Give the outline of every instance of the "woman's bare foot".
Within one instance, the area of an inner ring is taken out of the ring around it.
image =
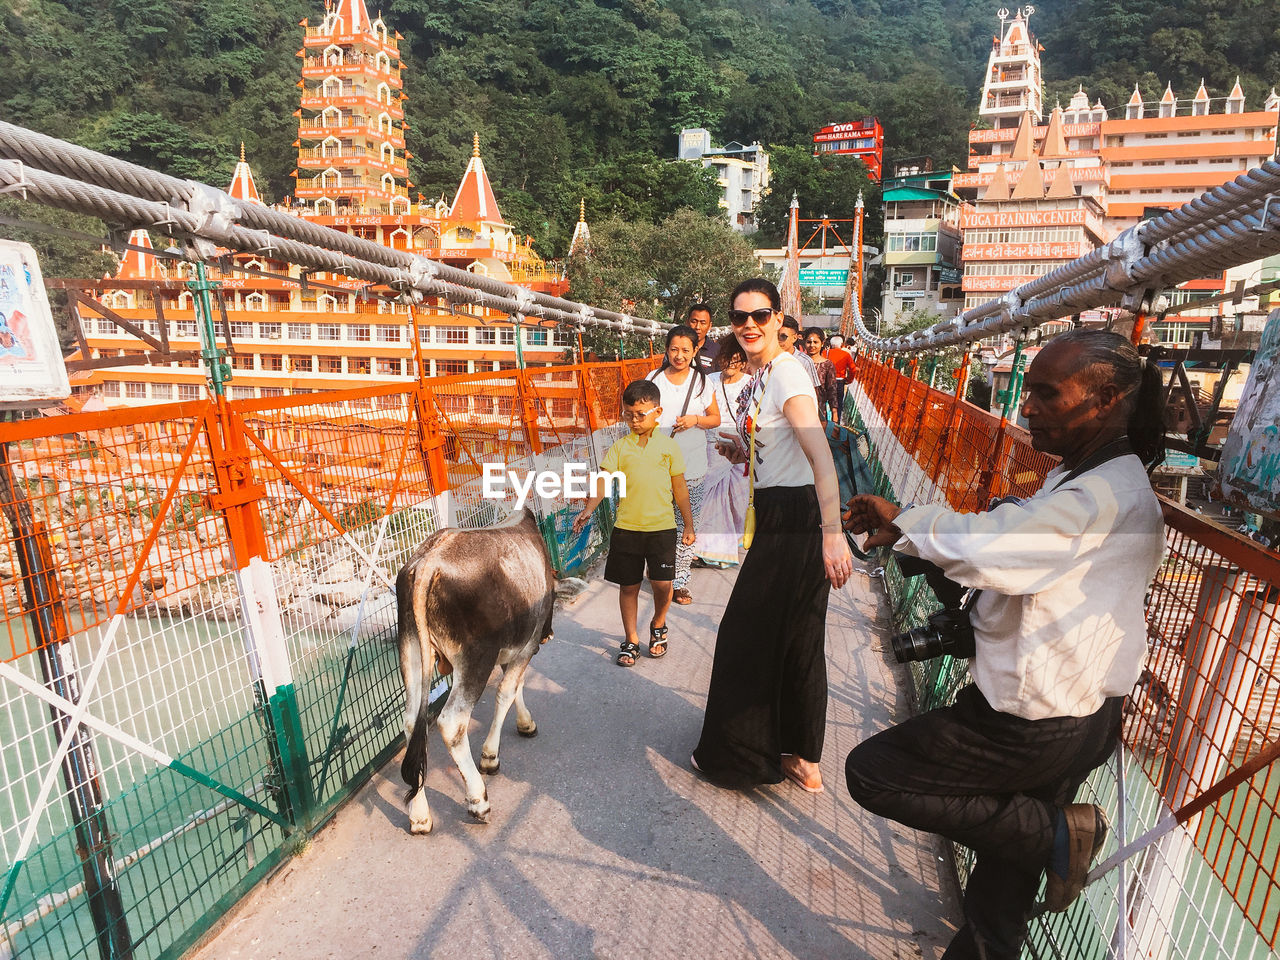
[[[821,793],[824,789],[819,765],[794,755],[784,755],[781,764],[784,775],[807,792],[814,793]]]

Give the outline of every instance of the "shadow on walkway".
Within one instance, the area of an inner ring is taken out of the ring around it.
[[[843,758],[858,741],[906,712],[900,673],[887,665],[874,620],[878,601],[862,574],[831,600],[828,628],[830,695],[823,795],[810,795],[787,783],[746,792],[720,791],[690,770],[689,753],[698,739],[717,621],[735,572],[704,570],[695,572],[695,604],[672,609],[670,654],[658,661],[645,657],[630,671],[613,664],[619,635],[615,588],[597,580],[575,605],[556,614],[556,637],[533,661],[525,695],[541,731],[531,742],[515,736],[512,718],[504,731],[501,772],[487,781],[493,812],[488,826],[471,823],[463,807],[461,781],[437,735],[432,736],[427,784],[436,830],[426,839],[408,835],[398,757],[334,818],[308,849],[243,903],[216,938],[194,954],[199,960],[284,957],[425,957],[672,958],[938,958],[950,936],[956,898],[936,840],[872,817],[853,804],[843,787]],[[491,716],[492,691],[483,698],[471,739],[475,751]]]

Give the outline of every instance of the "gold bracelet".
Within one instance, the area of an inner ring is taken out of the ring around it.
[[[841,521],[837,520],[836,521],[824,522],[820,522],[820,530],[824,533],[840,533],[842,528]]]

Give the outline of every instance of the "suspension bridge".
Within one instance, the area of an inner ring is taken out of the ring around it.
[[[401,825],[391,761],[402,743],[390,582],[401,560],[436,527],[489,523],[500,510],[478,494],[476,424],[510,425],[501,454],[513,468],[593,462],[619,429],[620,389],[652,360],[496,371],[306,395],[235,401],[216,391],[199,400],[0,423],[5,617],[10,644],[0,659],[0,840],[5,856],[0,952],[22,957],[259,956],[318,950],[428,956],[446,941],[539,955],[938,956],[956,914],[950,857],[964,876],[966,856],[862,816],[839,788],[842,751],[893,718],[943,702],[963,680],[963,666],[942,660],[901,673],[886,666],[878,637],[918,622],[936,601],[888,565],[882,587],[863,577],[834,603],[829,631],[833,670],[826,795],[811,800],[776,787],[743,796],[718,794],[691,778],[683,745],[699,714],[717,611],[732,573],[706,573],[715,586],[691,612],[684,644],[656,670],[607,671],[609,596],[596,585],[561,615],[563,647],[537,659],[532,703],[547,740],[514,747],[492,792],[499,823],[475,829],[443,814],[440,835],[412,842]],[[1280,929],[1276,876],[1276,598],[1280,567],[1273,553],[1166,501],[1169,555],[1150,596],[1151,658],[1127,715],[1125,747],[1086,787],[1117,827],[1089,889],[1070,912],[1035,922],[1031,950],[1038,956],[1271,957]],[[1137,332],[1172,283],[1280,251],[1280,222],[1272,208],[1280,165],[1269,163],[1004,296],[908,337],[874,337],[854,312],[862,357],[846,409],[885,496],[971,508],[995,494],[1032,492],[1051,465],[1015,426],[880,361],[1013,334],[1024,340],[1040,323],[1106,304],[1129,310]],[[246,252],[363,280],[390,302],[480,304],[524,321],[658,333],[661,325],[456,269],[13,126],[0,123],[0,190],[104,220],[120,242],[134,228],[158,231],[196,264]],[[608,509],[575,541],[569,504],[547,501],[539,516],[561,574],[587,571],[610,534]],[[429,785],[439,798],[455,794],[448,771],[436,768]],[[207,342],[211,372],[221,348]],[[219,939],[197,944],[225,920]]]

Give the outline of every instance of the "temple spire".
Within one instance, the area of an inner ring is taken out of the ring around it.
[[[240,159],[235,167],[230,185],[227,190],[228,194],[234,198],[249,202],[258,203],[262,202],[256,187],[251,169],[245,159],[245,147],[242,140],[240,147]]]
[[[982,198],[983,201],[1004,201],[1010,199],[1010,189],[1005,164],[999,164]]]
[[[1037,159],[1033,159],[1026,164],[1019,179],[1012,192],[1010,199],[1015,200],[1039,200],[1044,198],[1045,190],[1043,171]]]
[[[125,251],[116,275],[116,279],[132,279],[143,280],[156,279],[161,276],[157,259],[152,252],[153,248],[148,232],[142,229],[136,229],[130,233],[128,242],[131,247],[139,247],[144,249],[129,249]]]
[[[585,199],[580,199],[580,207],[579,218],[574,230],[569,247],[568,254],[572,256],[579,254],[589,255],[590,249],[590,231],[585,219]]]
[[[477,132],[473,137],[473,153],[459,186],[448,214],[449,219],[456,222],[475,223],[485,222],[505,225],[480,154],[479,137]]]

